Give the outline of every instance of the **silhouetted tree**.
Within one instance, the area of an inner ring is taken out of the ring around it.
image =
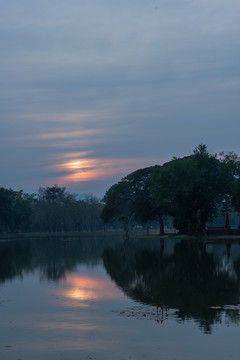
[[[103,208],[103,204],[101,202],[97,197],[92,195],[87,195],[84,200],[85,214],[85,225],[86,229],[92,231],[96,230],[100,228],[102,223],[101,217],[101,213]]]
[[[161,167],[156,169],[153,178],[153,197],[162,205],[163,203],[165,208],[174,219],[174,224],[176,228],[185,233],[202,233],[206,227],[206,222],[212,220],[216,214],[219,204],[223,201],[226,191],[224,186],[225,182],[223,176],[221,162],[218,160],[216,155],[213,155],[208,152],[206,146],[201,144],[194,151],[193,155],[182,158],[175,158],[171,161],[166,163]]]
[[[105,223],[109,222],[120,221],[122,222],[125,232],[126,237],[128,237],[130,224],[133,220],[138,221],[141,223],[146,223],[150,220],[158,219],[163,224],[163,215],[159,206],[155,204],[154,200],[150,197],[151,174],[154,167],[150,167],[141,169],[134,172],[125,177],[119,182],[111,187],[106,193],[103,199],[104,205],[102,216]],[[162,225],[162,232],[164,231]]]
[[[0,189],[0,230],[10,232],[27,230],[30,224],[31,215],[32,211],[32,204],[34,201],[34,196],[26,194],[21,190],[19,191],[15,191],[11,189],[6,189],[2,187]]]
[[[71,210],[75,204],[77,195],[67,191],[65,187],[60,187],[57,185],[50,187],[40,187],[38,192],[38,196],[34,211],[35,211],[35,226],[44,231],[66,231],[70,229],[72,221],[71,218]]]

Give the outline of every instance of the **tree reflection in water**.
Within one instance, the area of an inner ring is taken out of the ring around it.
[[[58,239],[50,236],[46,238],[32,239],[27,240],[23,239],[15,241],[5,241],[0,243],[0,283],[18,277],[22,277],[24,272],[27,273],[39,270],[41,280],[47,280],[56,282],[64,278],[67,272],[71,272],[76,268],[78,264],[85,264],[91,267],[98,265],[101,261],[101,256],[105,242],[104,239],[92,236],[65,238],[58,237]]]
[[[160,307],[164,304],[168,308],[177,308],[178,321],[184,321],[188,319],[194,319],[205,333],[211,333],[212,324],[226,322],[240,324],[239,303],[240,285],[239,280],[240,258],[234,260],[226,256],[223,267],[223,258],[218,258],[212,253],[207,253],[205,244],[190,244],[182,241],[176,244],[172,253],[165,253],[163,240],[152,249],[142,247],[142,241],[130,240],[113,249],[106,249],[103,255],[104,263],[108,273],[125,294],[140,303]],[[223,308],[227,304],[232,304],[227,308]]]
[[[204,332],[211,333],[213,325],[219,323],[229,323],[240,324],[239,304],[240,286],[240,245],[236,245],[239,256],[235,253],[231,255],[231,246],[228,242],[227,246],[207,245],[202,243],[192,244],[175,240],[143,239],[132,239],[126,240],[109,238],[105,236],[87,236],[68,239],[60,238],[50,238],[0,242],[0,284],[18,277],[23,277],[25,273],[38,271],[40,275],[40,280],[44,280],[57,282],[61,279],[65,278],[66,274],[74,271],[78,265],[83,264],[92,267],[103,264],[111,278],[123,292],[127,296],[144,305],[144,312],[150,306],[154,307],[156,315],[162,315],[161,305],[168,308],[168,312],[163,314],[162,320],[168,315],[180,321],[191,319],[195,320]],[[137,316],[141,315],[141,307],[130,311]],[[173,309],[177,309],[177,317],[176,317]]]

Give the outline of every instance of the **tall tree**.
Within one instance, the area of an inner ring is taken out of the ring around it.
[[[225,194],[221,205],[222,211],[226,213],[226,214],[233,209],[238,212],[240,212],[240,157],[236,153],[232,152],[226,153],[222,152],[220,155],[220,159],[222,166],[222,182],[221,186],[224,188]]]
[[[164,234],[164,218],[167,214],[164,207],[155,201],[155,199],[151,196],[151,192],[152,174],[155,170],[160,168],[160,166],[156,165],[155,166],[144,168],[136,171],[123,178],[129,181],[133,190],[134,194],[134,200],[133,205],[135,217],[136,219],[145,224],[150,221],[154,220],[159,222],[160,228],[160,234]]]
[[[163,214],[162,210],[150,195],[151,185],[151,178],[152,172],[155,167],[148,167],[136,171],[126,176],[119,182],[111,187],[106,193],[103,199],[105,205],[103,209],[102,216],[104,222],[118,221],[122,221],[126,236],[128,237],[129,228],[131,221],[136,220],[145,223],[150,220],[154,220],[158,219],[161,225],[161,232],[164,233]]]
[[[129,227],[130,223],[134,216],[134,208],[133,204],[134,200],[134,197],[131,191],[130,183],[123,178],[121,181],[114,185],[110,187],[110,188],[106,193],[103,199],[104,207],[101,216],[104,223],[114,222],[117,221],[121,221],[123,225],[126,237],[130,236],[129,235]]]
[[[216,214],[218,206],[222,199],[225,191],[222,186],[221,175],[221,164],[216,155],[209,154],[205,145],[201,144],[194,150],[192,155],[182,158],[175,158],[155,171],[153,178],[153,196],[159,204],[164,204],[165,208],[174,218],[174,226],[182,232],[195,233],[200,233],[204,231],[207,221],[210,221]]]

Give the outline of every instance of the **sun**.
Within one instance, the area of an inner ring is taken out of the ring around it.
[[[81,166],[82,168],[82,162],[78,160],[79,161],[72,161],[68,163],[67,162],[67,167],[74,170],[79,169]]]

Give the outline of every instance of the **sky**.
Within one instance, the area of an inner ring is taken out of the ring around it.
[[[232,151],[240,155],[240,0],[40,0],[0,0],[0,186],[37,194],[38,188],[58,184],[80,195],[91,194],[102,197],[107,189],[126,175],[138,169],[170,161],[172,157],[189,155],[201,143],[206,144],[211,153],[227,152]]]

